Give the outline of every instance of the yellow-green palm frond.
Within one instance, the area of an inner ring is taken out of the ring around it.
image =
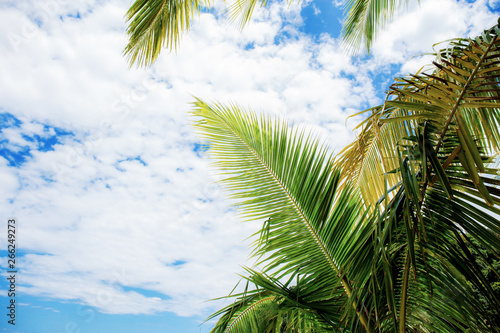
[[[408,137],[415,134],[414,129],[417,125],[416,121],[411,118],[404,122],[394,122],[389,120],[412,116],[412,112],[405,109],[384,105],[366,111],[372,114],[357,127],[361,129],[355,141],[344,148],[337,156],[336,165],[343,169],[343,178],[355,182],[368,206],[375,204],[390,188],[398,183],[400,179],[396,172],[399,166],[399,160],[395,146],[409,144]]]
[[[257,4],[260,2],[260,6],[263,7],[267,5],[267,0],[236,0],[233,4],[228,7],[229,16],[232,21],[238,21],[239,26],[242,30],[248,22],[249,22]]]
[[[500,75],[500,41],[497,36],[498,28],[494,27],[475,40],[459,39],[452,42],[450,47],[440,52],[434,64],[434,71],[430,74],[424,73],[407,77],[397,78],[391,88],[384,105],[367,111],[372,113],[361,125],[361,131],[356,141],[344,149],[338,157],[338,164],[344,168],[344,177],[356,180],[367,203],[373,204],[388,190],[400,180],[392,174],[398,167],[398,154],[395,146],[404,147],[412,143],[410,139],[418,137],[425,120],[437,131],[432,135],[433,148],[442,165],[447,167],[456,157],[471,178],[476,188],[488,203],[493,204],[480,175],[485,169],[489,156],[495,156],[500,150],[500,89],[498,84]],[[434,177],[441,176],[437,167]],[[429,179],[429,183],[434,183],[436,179]]]
[[[407,3],[409,0],[350,0],[346,2],[345,11],[347,14],[342,30],[343,40],[345,46],[353,53],[357,52],[363,46],[369,51],[375,39],[377,34],[392,18],[395,12],[403,3]]]
[[[127,31],[129,41],[124,51],[130,65],[136,64],[138,66],[150,66],[157,58],[164,46],[171,50],[176,48],[181,38],[181,34],[189,29],[193,15],[199,13],[201,5],[201,0],[136,0],[126,14],[126,19],[130,22]]]

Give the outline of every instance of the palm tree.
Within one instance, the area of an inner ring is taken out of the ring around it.
[[[370,114],[360,125],[361,130],[357,139],[335,158],[330,157],[313,134],[291,128],[284,121],[244,112],[237,106],[208,105],[198,99],[193,112],[199,118],[195,125],[209,143],[211,153],[227,177],[223,182],[234,198],[239,199],[238,207],[248,220],[266,220],[255,242],[255,251],[261,271],[248,269],[247,286],[234,303],[214,314],[221,317],[212,332],[329,332],[333,330],[379,332],[500,332],[500,325],[486,308],[500,308],[500,303],[480,268],[489,263],[484,256],[478,260],[470,251],[479,245],[495,258],[500,258],[500,196],[498,170],[489,166],[500,151],[500,52],[499,27],[493,27],[474,40],[458,39],[438,53],[432,72],[395,79],[384,105],[367,110]],[[483,303],[477,298],[478,291],[483,297]]]
[[[128,58],[130,65],[149,66],[155,62],[163,47],[173,50],[178,46],[182,34],[190,29],[191,20],[195,14],[199,14],[203,4],[210,8],[210,0],[201,1],[197,0],[135,0],[125,16],[129,24],[127,31],[130,40],[123,53]],[[394,11],[409,0],[349,0],[345,6],[346,17],[342,31],[346,48],[356,53],[363,44],[369,52],[378,31],[394,16]],[[262,7],[267,4],[267,0],[237,0],[227,9],[232,20],[238,20],[241,29],[248,23],[257,4]]]

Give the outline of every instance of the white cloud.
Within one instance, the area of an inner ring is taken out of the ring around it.
[[[379,65],[390,63],[404,63],[414,56],[434,52],[432,45],[457,37],[474,37],[497,23],[498,14],[490,12],[487,8],[487,1],[483,0],[471,2],[466,1],[444,0],[439,1],[431,0],[425,0],[418,4],[414,2],[407,11],[402,10],[401,14],[381,32],[373,47],[373,53]],[[402,69],[404,74],[417,70],[428,63],[429,58],[423,57],[421,61],[413,60]]]
[[[3,130],[11,151],[22,145],[37,149],[36,143],[27,141],[23,134],[51,137],[55,131],[42,125],[56,126],[74,134],[63,137],[52,151],[32,151],[32,157],[19,168],[8,167],[8,160],[0,158],[0,175],[4,190],[0,196],[0,211],[9,216],[16,216],[20,222],[19,247],[34,253],[25,256],[21,266],[25,293],[92,305],[107,313],[148,313],[172,311],[180,315],[204,314],[215,305],[203,301],[227,294],[238,279],[239,265],[249,264],[246,238],[262,223],[240,223],[224,194],[216,185],[207,161],[193,151],[198,139],[190,128],[187,113],[193,95],[212,101],[233,101],[261,112],[283,114],[297,123],[304,121],[323,134],[337,150],[353,139],[344,119],[362,108],[380,102],[371,74],[392,64],[401,65],[411,55],[427,51],[433,42],[467,33],[475,34],[491,19],[482,2],[423,1],[420,10],[413,9],[389,26],[374,48],[374,58],[350,59],[340,50],[339,41],[326,37],[315,43],[296,29],[301,22],[299,6],[273,3],[268,9],[261,9],[242,33],[233,25],[206,12],[196,20],[189,34],[185,35],[178,53],[164,52],[151,70],[130,69],[121,54],[126,42],[123,16],[130,1],[55,1],[36,2],[26,0],[0,7],[0,57],[3,67],[0,79],[0,108],[15,115],[24,125]],[[150,290],[163,294],[164,298],[148,297],[125,287]],[[421,63],[416,60],[405,64],[402,71],[417,68]],[[20,37],[18,44],[11,44],[13,35]],[[37,16],[41,27],[31,24]],[[284,30],[292,38],[284,39]]]
[[[314,14],[315,15],[317,16],[318,15],[322,12],[321,11],[313,2],[312,6]]]
[[[346,3],[346,0],[333,0],[332,3],[335,7],[342,8],[343,8]]]

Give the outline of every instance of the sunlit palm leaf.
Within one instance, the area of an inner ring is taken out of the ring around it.
[[[369,51],[377,35],[393,17],[395,11],[399,8],[401,4],[409,2],[407,0],[350,0],[346,2],[345,11],[347,14],[342,31],[344,43],[350,51],[357,52],[363,46]]]
[[[126,14],[126,18],[129,23],[127,30],[129,41],[124,51],[130,65],[149,66],[154,63],[161,51],[165,47],[171,50],[176,48],[180,40],[182,33],[189,29],[194,14],[198,13],[202,4],[202,0],[136,0]],[[357,51],[363,43],[369,51],[378,31],[390,20],[401,3],[409,0],[351,0],[346,3],[347,17],[342,31],[344,38],[344,44],[352,51]],[[239,25],[242,29],[249,21],[258,3],[262,7],[267,5],[267,0],[235,0],[228,8],[230,18],[234,21],[239,21]],[[210,1],[206,0],[204,2],[207,7]]]
[[[228,7],[229,14],[232,21],[239,21],[239,25],[242,30],[248,22],[249,22],[257,4],[260,2],[260,6],[263,7],[267,5],[267,0],[236,0],[233,4]]]
[[[337,157],[337,165],[343,168],[343,177],[352,181],[358,186],[365,201],[369,205],[373,205],[385,194],[386,190],[398,183],[401,179],[394,173],[399,167],[399,158],[395,149],[398,144],[412,144],[406,138],[415,134],[416,120],[409,119],[403,122],[382,122],[387,119],[400,119],[412,114],[411,112],[401,108],[382,106],[367,111],[373,113],[359,126],[363,127],[356,140],[341,151]]]
[[[199,13],[200,7],[202,3],[201,0],[136,0],[126,14],[127,21],[130,21],[127,31],[129,38],[129,42],[125,48],[124,52],[131,66],[136,63],[139,66],[149,66],[156,60],[162,48],[166,47],[171,50],[175,48],[180,40],[181,34],[189,29],[191,20],[195,13]]]
[[[210,106],[198,100],[193,113],[200,119],[195,123],[202,136],[210,142],[209,151],[216,160],[215,164],[222,169],[227,177],[223,182],[233,197],[239,200],[239,207],[245,218],[253,220],[267,220],[257,244],[256,255],[261,256],[265,271],[279,279],[288,276],[305,276],[308,280],[308,287],[317,290],[312,296],[318,299],[337,299],[340,304],[346,304],[341,313],[332,312],[332,322],[338,322],[352,316],[366,326],[370,325],[366,315],[359,307],[351,281],[364,282],[370,272],[371,263],[365,260],[371,257],[371,226],[365,222],[365,215],[359,196],[348,186],[342,191],[337,191],[340,177],[339,171],[333,169],[332,161],[326,149],[308,133],[289,127],[285,121],[257,115],[251,112],[242,112],[236,105],[229,108],[218,105]],[[350,269],[356,264],[362,265],[358,270]],[[346,278],[344,270],[352,273]]]

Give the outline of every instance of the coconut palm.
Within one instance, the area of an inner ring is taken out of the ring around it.
[[[176,49],[183,33],[189,30],[193,17],[201,11],[203,6],[210,8],[211,0],[135,0],[125,16],[129,24],[127,31],[129,41],[124,52],[129,61],[130,65],[149,66],[155,62],[163,47],[171,50]],[[393,16],[402,3],[409,2],[402,0],[348,0],[345,5],[346,17],[342,31],[345,44],[349,50],[357,52],[363,44],[368,52],[378,32]],[[237,0],[227,7],[230,18],[234,21],[238,21],[241,29],[248,23],[258,3],[261,7],[267,5],[267,0]]]
[[[282,120],[259,117],[236,106],[209,105],[197,100],[193,113],[199,118],[195,125],[209,144],[211,153],[227,177],[223,181],[232,196],[239,200],[238,207],[246,219],[265,221],[255,243],[258,270],[248,270],[247,285],[244,291],[235,296],[237,301],[213,315],[221,317],[212,332],[330,332],[334,330],[395,332],[498,332],[500,327],[486,308],[500,309],[500,303],[480,268],[488,263],[485,257],[478,259],[469,251],[479,245],[494,257],[500,258],[500,196],[498,170],[489,166],[500,151],[500,52],[499,27],[493,27],[474,40],[458,39],[438,53],[432,71],[398,79],[391,87],[384,105],[366,110],[371,114],[361,123],[359,138],[333,159],[312,134],[291,128]],[[477,297],[478,292],[488,301],[486,306]]]

